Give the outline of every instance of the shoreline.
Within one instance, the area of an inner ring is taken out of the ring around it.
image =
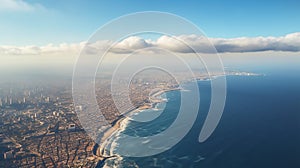
[[[168,88],[170,89],[166,89],[160,90],[157,92],[151,94],[149,98],[150,102],[151,103],[145,103],[134,109],[130,110],[124,114],[127,114],[137,112],[139,112],[146,109],[151,109],[155,108],[156,104],[159,103],[166,101],[164,99],[158,98],[156,98],[164,93],[177,90],[183,90],[180,88]],[[106,130],[101,138],[100,143],[103,143],[107,141],[116,131],[120,130],[122,122],[126,117],[125,115],[120,115],[119,117],[112,122],[112,127],[111,127]],[[99,157],[103,158],[102,162],[107,159],[113,157],[117,157],[115,156],[104,156],[103,154],[103,150],[99,144],[95,143],[94,148],[97,148],[96,151],[95,155]]]
[[[150,93],[149,96],[150,103],[145,103],[137,107],[126,112],[125,114],[133,113],[135,112],[137,113],[143,110],[148,109],[154,109],[157,103],[160,103],[166,101],[161,98],[156,98],[159,96],[163,94],[164,93],[177,90],[182,90],[182,88],[178,87],[174,88],[170,87],[171,88],[163,88],[163,89],[153,93]],[[127,116],[121,115],[119,117],[112,122],[112,127],[111,127],[106,130],[101,138],[100,143],[107,141],[116,131],[120,130],[122,122],[126,117]],[[103,151],[100,144],[99,146],[96,142],[94,146],[94,147],[96,151],[95,153],[93,152],[97,157],[102,158],[99,162],[103,163],[107,159],[114,157],[118,157],[116,155],[110,156],[103,156],[101,152]],[[229,72],[231,73],[225,73],[224,75],[220,75],[223,76],[266,76],[263,74],[247,73],[243,72],[237,73]],[[219,77],[221,77],[219,75],[215,75],[210,78],[204,77],[196,78],[196,81],[208,81],[213,80]]]

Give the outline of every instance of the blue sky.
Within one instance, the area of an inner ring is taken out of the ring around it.
[[[141,0],[123,1],[112,0],[108,1],[82,1],[77,0],[71,1],[57,1],[47,0],[43,1],[29,0],[19,0],[16,2],[30,6],[30,10],[17,9],[5,6],[0,7],[0,45],[45,45],[51,43],[55,44],[66,43],[75,43],[87,40],[90,35],[98,28],[110,20],[125,14],[142,11],[160,11],[173,13],[181,16],[191,21],[201,28],[207,36],[225,38],[267,36],[281,36],[295,32],[299,32],[300,28],[300,1],[294,0],[286,0],[282,1],[276,0],[268,0],[260,2],[251,1],[229,0],[223,1],[209,0],[201,1],[197,0],[191,1],[160,0],[142,1]],[[0,0],[3,5],[8,0]]]

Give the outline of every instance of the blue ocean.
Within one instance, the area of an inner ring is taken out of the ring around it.
[[[180,142],[170,149],[162,153],[153,156],[145,157],[118,157],[105,160],[104,166],[113,167],[144,167],[148,168],[161,167],[174,168],[178,167],[187,168],[189,167],[218,168],[281,168],[285,167],[292,168],[300,168],[300,162],[300,70],[294,69],[290,69],[282,70],[274,68],[264,68],[266,69],[252,70],[252,72],[265,74],[260,76],[227,76],[227,97],[224,112],[220,122],[213,134],[205,142],[199,143],[198,138],[210,105],[210,98],[211,94],[210,81],[198,81],[199,90],[201,98],[199,112],[195,123],[192,128]],[[144,136],[156,134],[167,128],[176,118],[180,104],[180,90],[167,92],[165,95],[169,102],[159,104],[156,106],[166,106],[162,114],[153,121],[145,123],[130,121],[122,133],[134,136]],[[142,115],[143,111],[134,115]],[[117,144],[116,146],[123,145],[128,144]]]

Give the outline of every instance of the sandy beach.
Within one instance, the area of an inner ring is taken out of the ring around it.
[[[127,112],[127,114],[133,112],[141,111],[147,109],[155,108],[155,104],[165,101],[157,97],[164,93],[171,91],[178,90],[182,90],[179,88],[171,88],[169,89],[164,89],[156,92],[150,95],[150,99],[149,97],[151,103],[146,103],[142,105],[135,109],[133,109]],[[113,122],[112,127],[111,127],[104,132],[103,136],[100,141],[100,143],[104,143],[106,141],[117,131],[121,128],[122,121],[127,117],[124,115],[122,115]],[[101,148],[101,145],[99,145],[97,150],[96,155],[104,159],[110,157],[112,156],[103,156],[103,150],[105,150]]]

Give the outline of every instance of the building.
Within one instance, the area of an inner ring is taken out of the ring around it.
[[[75,124],[69,124],[68,129],[68,131],[75,131],[76,127]]]
[[[4,155],[4,159],[12,159],[13,157],[13,151],[7,151],[9,152],[5,152]]]
[[[75,109],[77,111],[82,111],[82,106],[76,106]]]
[[[45,100],[45,102],[49,103],[50,101],[50,97],[46,97]]]

